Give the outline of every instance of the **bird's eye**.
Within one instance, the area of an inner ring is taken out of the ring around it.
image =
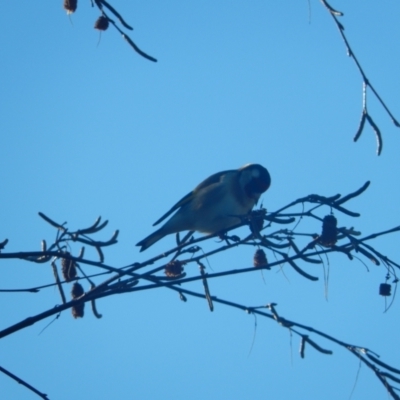
[[[259,169],[255,168],[253,169],[252,170],[252,174],[251,172],[252,177],[257,178],[259,178],[260,174],[260,173]]]

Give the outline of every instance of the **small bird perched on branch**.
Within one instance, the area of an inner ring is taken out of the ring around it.
[[[173,213],[177,211],[162,227],[139,242],[137,246],[141,247],[140,251],[143,251],[168,234],[184,231],[198,231],[204,233],[213,234],[227,229],[241,222],[241,218],[247,215],[257,202],[262,193],[268,189],[271,183],[270,175],[266,168],[258,164],[248,164],[236,170],[227,170],[212,175],[202,182],[191,192],[184,197],[152,225],[157,225]]]

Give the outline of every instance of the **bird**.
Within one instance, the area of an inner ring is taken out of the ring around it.
[[[271,185],[271,178],[267,169],[259,164],[247,164],[236,170],[228,170],[215,173],[203,181],[192,191],[185,196],[152,225],[157,225],[175,212],[173,216],[160,228],[136,244],[141,247],[140,251],[142,252],[167,235],[183,231],[198,232],[206,234],[214,234],[228,229],[240,223],[243,217],[247,215],[257,203],[260,197]]]

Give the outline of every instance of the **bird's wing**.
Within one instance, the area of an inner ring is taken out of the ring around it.
[[[208,187],[221,181],[221,178],[228,173],[233,171],[228,170],[226,171],[219,172],[212,175],[199,184],[196,188],[185,196],[179,201],[168,211],[160,218],[153,224],[153,226],[157,225],[174,212],[184,205],[191,201],[196,194],[200,191]]]
[[[157,225],[174,212],[182,206],[191,200],[194,194],[194,191],[192,191],[185,196],[179,201],[168,211],[160,218],[153,224],[153,226]]]
[[[222,177],[229,173],[234,172],[233,170],[225,170],[227,171],[222,171],[214,174],[207,178],[203,181],[194,189],[193,193],[195,193],[212,185],[218,183],[222,180]]]

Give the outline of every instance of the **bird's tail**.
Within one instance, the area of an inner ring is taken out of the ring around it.
[[[167,234],[163,232],[161,228],[148,236],[136,244],[136,246],[140,246],[141,247],[140,252],[144,251],[145,250],[152,245],[162,238]]]

